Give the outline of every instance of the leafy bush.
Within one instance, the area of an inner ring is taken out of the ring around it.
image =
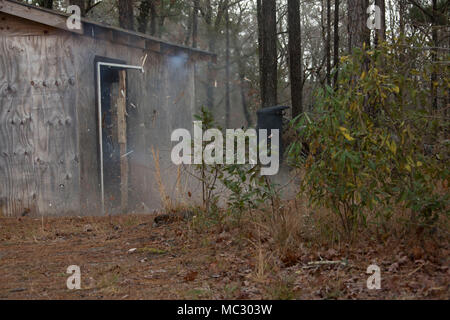
[[[421,66],[411,65],[402,55],[401,46],[384,44],[379,50],[355,50],[353,56],[342,57],[339,83],[336,89],[328,87],[317,94],[316,109],[313,114],[304,113],[292,122],[297,132],[297,138],[290,146],[289,155],[290,163],[305,170],[305,176],[300,189],[307,194],[313,204],[329,208],[339,216],[345,235],[351,235],[357,225],[366,223],[367,212],[371,211],[388,217],[400,206],[412,210],[411,222],[429,227],[436,221],[440,213],[448,214],[449,194],[436,192],[435,187],[439,182],[448,181],[448,145],[443,144],[449,123],[431,107],[429,82],[431,70],[425,63]],[[449,82],[447,77],[439,84],[448,89]],[[417,51],[408,52],[419,56],[423,53],[416,43]],[[303,154],[305,143],[310,150],[306,158]],[[434,151],[426,150],[431,145]]]
[[[278,196],[272,183],[265,177],[260,174],[261,165],[257,164],[256,165],[248,164],[225,164],[226,160],[224,155],[223,164],[208,164],[204,162],[198,165],[194,165],[197,172],[196,176],[202,183],[204,209],[210,214],[217,213],[220,197],[226,198],[228,212],[239,220],[242,215],[245,211],[256,209],[270,199],[274,204],[274,198]],[[195,115],[196,120],[202,121],[204,131],[212,128],[222,130],[215,121],[210,111],[202,107],[200,114]],[[207,146],[211,142],[203,142],[202,152]],[[225,187],[225,191],[219,189],[219,183]],[[246,159],[250,158],[246,149]],[[235,160],[237,155],[235,150]]]

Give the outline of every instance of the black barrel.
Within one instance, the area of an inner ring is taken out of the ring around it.
[[[285,106],[274,106],[258,110],[257,114],[258,118],[257,126],[258,134],[260,129],[267,129],[269,137],[271,134],[271,129],[278,129],[280,134],[280,144],[279,148],[280,152],[280,164],[281,162],[282,156],[284,152],[282,141],[283,133],[283,112],[291,107]],[[269,141],[270,144],[270,138]]]

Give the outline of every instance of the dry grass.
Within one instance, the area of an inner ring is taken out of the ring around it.
[[[175,196],[171,197],[167,191],[168,189],[166,185],[163,180],[161,171],[160,162],[159,150],[155,150],[152,146],[152,154],[155,165],[154,177],[157,183],[161,203],[165,212],[179,212],[185,210],[190,207],[190,200],[186,199],[185,195],[191,194],[188,191],[188,185],[189,181],[187,178],[183,179],[182,169],[178,165],[176,179],[174,189],[172,193]]]
[[[155,171],[154,175],[158,186],[158,190],[160,195],[162,204],[165,210],[167,211],[171,211],[172,207],[173,207],[172,202],[166,191],[165,185],[164,184],[162,180],[161,174],[160,163],[159,150],[155,151],[155,150],[152,146],[152,153],[155,166]]]
[[[288,201],[282,201],[275,205],[273,210],[260,211],[255,214],[242,217],[244,227],[242,232],[252,244],[256,263],[255,272],[257,279],[263,279],[271,265],[275,267],[281,265],[285,267],[296,265],[306,258],[304,253],[314,248],[323,247],[330,249],[341,250],[351,244],[356,245],[365,241],[375,241],[380,244],[384,244],[390,241],[408,241],[412,247],[423,247],[425,243],[433,242],[438,246],[448,241],[449,231],[449,220],[445,215],[441,216],[435,228],[431,229],[427,232],[410,222],[411,213],[407,210],[396,209],[395,214],[391,218],[381,217],[374,212],[365,212],[367,225],[359,225],[352,238],[347,238],[341,230],[339,218],[326,208],[311,208],[306,199],[297,199]],[[270,256],[275,255],[277,260]]]
[[[212,225],[199,231],[189,230],[185,221],[153,228],[153,216],[136,215],[90,218],[0,219],[0,277],[5,280],[0,284],[0,298],[13,299],[169,299],[290,299],[294,298],[309,299],[398,299],[407,298],[448,299],[448,240],[439,244],[426,240],[421,244],[414,240],[389,238],[382,242],[370,239],[370,235],[361,233],[359,241],[335,247],[311,241],[310,246],[303,240],[307,231],[302,226],[292,227],[286,222],[283,228],[271,228],[269,216],[262,213],[243,219],[239,228],[230,223],[226,225]],[[367,265],[374,261],[383,269],[382,291],[368,291],[365,286]],[[74,263],[82,268],[82,291],[69,292],[65,285],[67,277],[66,268]],[[309,268],[309,263],[323,260],[348,260],[348,265],[319,265]],[[296,210],[285,210],[283,221],[294,221],[290,215]],[[295,254],[295,263],[289,260],[289,249]],[[85,231],[85,225],[90,225],[89,231]],[[132,254],[130,248],[138,248]]]

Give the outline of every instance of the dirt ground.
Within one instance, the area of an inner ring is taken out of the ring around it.
[[[449,284],[450,274],[448,257],[449,247],[430,240],[418,246],[412,245],[405,240],[387,240],[382,244],[370,240],[358,242],[358,245],[342,245],[339,249],[299,244],[299,253],[291,263],[282,263],[270,249],[272,240],[266,239],[256,245],[250,231],[213,226],[200,232],[192,229],[190,223],[182,221],[167,225],[153,226],[154,216],[132,215],[110,218],[66,218],[38,219],[28,218],[0,219],[0,299],[450,299]],[[378,264],[381,270],[381,290],[367,290],[367,269],[370,264]],[[81,290],[67,290],[66,282],[70,275],[65,272],[70,265],[78,265],[81,269]]]

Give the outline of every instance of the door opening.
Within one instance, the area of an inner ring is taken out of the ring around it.
[[[142,67],[127,65],[120,61],[112,62],[110,59],[96,60],[98,123],[98,130],[100,165],[100,181],[102,214],[113,214],[126,213],[128,208],[128,184],[127,129],[127,70],[132,69],[144,71]]]

